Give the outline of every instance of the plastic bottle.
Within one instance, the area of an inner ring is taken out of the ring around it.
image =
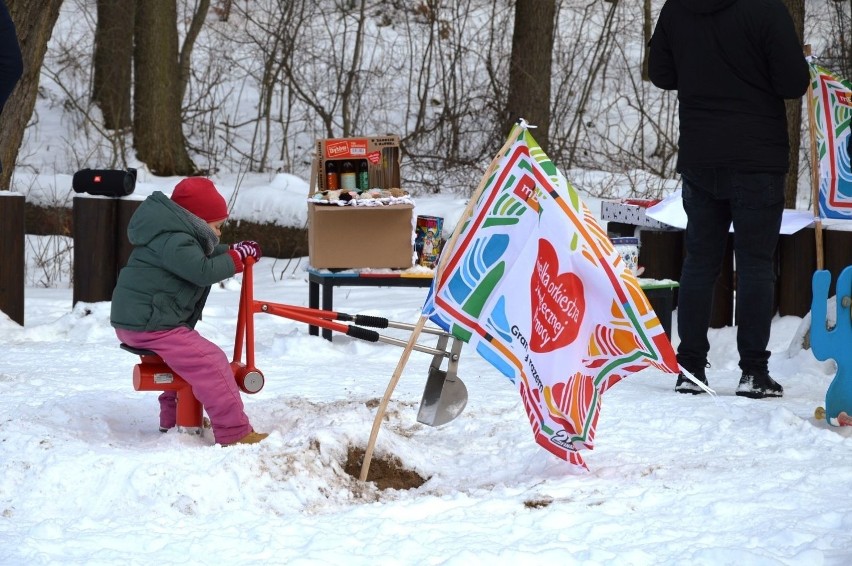
[[[347,160],[342,163],[340,181],[341,189],[345,191],[352,191],[356,190],[356,177],[355,168],[352,162]]]
[[[358,190],[362,192],[369,190],[369,180],[368,163],[366,159],[364,159],[359,161],[357,179]]]
[[[340,184],[339,179],[336,162],[334,161],[328,161],[326,164],[326,190],[337,190],[340,188]]]

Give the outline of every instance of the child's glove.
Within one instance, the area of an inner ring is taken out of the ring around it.
[[[244,269],[244,262],[247,257],[253,257],[257,262],[262,256],[262,251],[259,244],[253,241],[242,241],[230,245],[227,253],[230,255],[235,266],[235,273],[241,273]]]
[[[257,262],[262,256],[262,250],[259,244],[254,241],[241,241],[231,245],[231,249],[237,253],[242,261],[244,261],[246,257],[253,257]]]

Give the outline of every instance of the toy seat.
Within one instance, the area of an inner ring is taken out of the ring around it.
[[[133,373],[133,386],[136,391],[177,391],[176,425],[180,431],[195,434],[201,434],[203,423],[203,406],[195,397],[189,384],[168,366],[158,354],[151,350],[135,348],[121,342],[120,348],[141,357],[141,363],[134,366]]]

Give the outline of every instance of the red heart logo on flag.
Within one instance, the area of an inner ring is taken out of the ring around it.
[[[535,268],[531,278],[532,335],[530,341],[530,350],[540,353],[550,352],[573,342],[577,337],[586,309],[583,283],[578,276],[571,272],[559,273],[558,258],[556,251],[549,241],[540,238]]]

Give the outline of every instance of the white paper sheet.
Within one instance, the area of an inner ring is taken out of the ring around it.
[[[685,229],[687,222],[686,214],[683,208],[681,190],[679,189],[646,210],[646,216],[658,221],[677,228]],[[812,211],[805,211],[789,209],[784,209],[780,234],[789,235],[812,225],[814,221],[814,215]],[[733,233],[733,225],[729,230]]]

